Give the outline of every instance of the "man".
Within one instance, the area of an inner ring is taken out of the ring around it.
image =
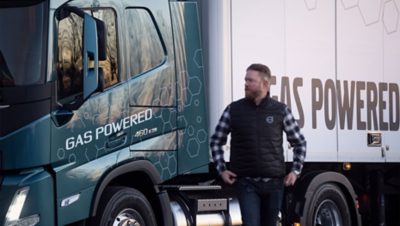
[[[284,186],[292,186],[302,170],[306,151],[306,142],[290,110],[286,105],[271,98],[269,93],[271,76],[270,68],[262,64],[252,64],[247,68],[245,78],[245,97],[228,105],[222,115],[214,133],[211,138],[210,146],[212,151],[212,156],[218,171],[224,182],[228,184],[236,184],[236,188],[242,216],[243,226],[276,226],[279,211],[282,203]],[[282,142],[283,142],[283,132],[285,132],[288,140],[294,151],[292,170],[286,176]],[[223,155],[223,147],[226,143],[229,132],[231,136],[230,169],[227,169]]]

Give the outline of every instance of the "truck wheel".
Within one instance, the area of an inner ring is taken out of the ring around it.
[[[142,193],[135,189],[126,187],[108,187],[105,191],[101,199],[99,206],[99,210],[94,221],[93,225],[102,226],[156,226],[156,220],[152,208],[150,204],[146,198]]]
[[[324,184],[316,190],[311,200],[309,208],[307,211],[306,225],[319,226],[347,226],[351,225],[351,218],[349,213],[349,209],[345,198],[339,187],[333,184]]]

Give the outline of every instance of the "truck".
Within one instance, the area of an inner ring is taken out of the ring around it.
[[[302,226],[333,225],[400,225],[399,141],[400,107],[398,74],[400,67],[399,0],[360,1],[305,1],[155,0],[15,0],[0,2],[0,225],[8,226],[15,225],[151,225],[241,225],[240,209],[233,187],[224,184],[219,180],[210,156],[208,140],[224,107],[232,101],[242,97],[245,68],[253,62],[265,63],[271,68],[273,75],[271,90],[272,97],[287,104],[292,110],[307,140],[308,148],[304,168],[294,187],[286,188],[278,225]],[[284,142],[287,170],[291,168],[291,147]],[[229,160],[229,144],[225,153]]]

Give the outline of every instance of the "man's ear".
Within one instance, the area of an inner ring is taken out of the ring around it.
[[[263,83],[265,87],[269,87],[269,83],[268,80],[263,79]]]

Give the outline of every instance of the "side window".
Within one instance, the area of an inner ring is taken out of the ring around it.
[[[99,62],[101,68],[102,68],[104,76],[104,89],[115,84],[119,81],[117,58],[118,60],[117,43],[117,36],[116,19],[116,15],[114,10],[110,9],[101,9],[92,12],[92,15],[96,18],[104,21],[107,33],[107,47],[106,45],[107,56],[106,60]]]
[[[83,34],[83,18],[82,18],[74,13],[72,13],[67,17],[60,21],[58,25],[58,58],[57,65],[58,85],[59,95],[60,99],[78,94],[82,92],[83,90],[82,63],[83,65],[82,58],[83,44],[82,40]]]
[[[127,13],[129,45],[130,58],[129,62],[131,74],[133,76],[135,76],[151,69],[161,64],[165,60],[165,55],[163,47],[156,27],[152,18],[147,10],[143,9],[128,9]]]
[[[59,99],[63,99],[69,97],[73,97],[83,92],[82,54],[83,44],[83,18],[73,13],[58,22],[58,59],[57,64],[58,86],[58,91]],[[85,10],[85,12],[103,21],[104,20],[107,37],[107,41],[106,45],[107,51],[107,55],[106,60],[99,62],[99,66],[102,68],[103,74],[103,87],[106,88],[115,84],[119,81],[118,70],[118,64],[116,18],[115,12],[111,9],[98,9],[94,10]]]

